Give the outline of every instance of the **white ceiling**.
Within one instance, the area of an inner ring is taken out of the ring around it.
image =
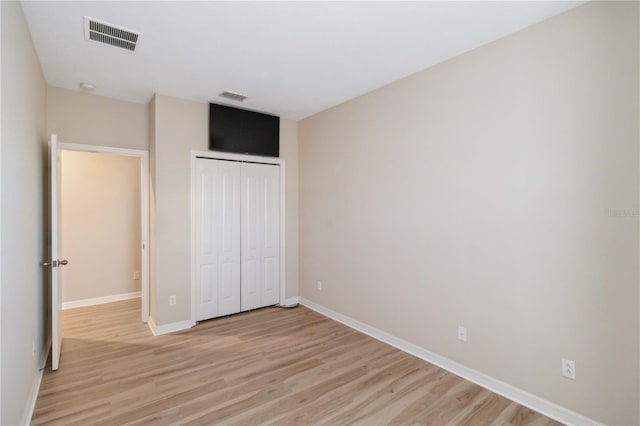
[[[49,85],[77,90],[80,82],[91,82],[97,86],[95,94],[146,104],[155,92],[198,101],[222,103],[270,113],[290,119],[300,119],[377,88],[577,6],[583,2],[538,1],[534,2],[164,2],[67,2],[22,2],[22,4],[46,79]],[[83,16],[88,16],[143,33],[135,53],[83,40]],[[242,104],[217,97],[224,89],[244,94],[250,97]]]

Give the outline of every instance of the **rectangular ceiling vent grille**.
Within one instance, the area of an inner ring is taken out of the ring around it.
[[[136,48],[141,33],[111,24],[88,17],[85,16],[85,39],[91,41],[97,42],[134,52]]]
[[[247,97],[247,96],[232,92],[226,91],[220,93],[219,96],[225,98],[241,102],[248,98]]]

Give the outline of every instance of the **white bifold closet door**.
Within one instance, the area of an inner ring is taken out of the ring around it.
[[[240,288],[241,284],[240,267],[240,254],[241,164],[237,162],[202,159],[196,159],[197,170],[195,186],[195,208],[197,213],[196,234],[196,260],[197,310],[196,317],[197,321],[240,312]]]
[[[195,240],[196,320],[200,321],[279,303],[280,263],[280,169],[278,165],[273,165],[198,158],[195,163],[196,173],[194,182]]]
[[[242,182],[241,223],[241,311],[277,304],[279,301],[280,263],[280,177],[279,166],[275,165],[248,163],[242,163],[241,178]]]

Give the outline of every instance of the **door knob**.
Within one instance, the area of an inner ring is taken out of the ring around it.
[[[62,260],[54,260],[50,262],[43,262],[42,265],[43,267],[51,266],[54,268],[59,266],[63,266],[68,264],[68,260],[64,259]]]

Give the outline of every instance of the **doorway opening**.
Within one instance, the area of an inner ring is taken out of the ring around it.
[[[62,143],[58,143],[60,179],[58,185],[60,223],[59,242],[60,252],[68,263],[61,271],[60,306],[62,310],[140,298],[141,322],[147,322],[149,317],[149,166],[147,151]]]

